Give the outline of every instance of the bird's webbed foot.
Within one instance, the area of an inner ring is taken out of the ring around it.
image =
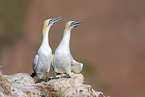
[[[53,78],[46,77],[45,82],[47,82],[51,80]]]
[[[68,75],[70,74],[66,74],[66,78],[70,78],[72,77]]]
[[[48,72],[46,72],[46,77],[45,81],[47,82],[52,79],[48,77]]]
[[[59,79],[61,77],[57,77],[57,75],[61,75],[61,73],[55,73],[55,76],[53,76],[53,79]]]
[[[34,83],[41,83],[41,82],[46,80],[42,79],[39,79]]]

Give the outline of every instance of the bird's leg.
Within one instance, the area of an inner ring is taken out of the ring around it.
[[[36,77],[36,82],[34,83],[42,83],[40,82],[45,81],[44,79],[40,79],[40,75],[39,78],[37,74]]]
[[[66,74],[66,78],[70,78],[72,77],[68,75],[70,74]]]
[[[41,82],[37,74],[36,77],[36,82],[34,83],[40,83]]]
[[[34,83],[37,84],[35,83],[40,83],[40,80],[38,80]]]
[[[48,72],[46,72],[46,83],[48,80]]]
[[[46,72],[46,82],[49,81],[48,72]]]

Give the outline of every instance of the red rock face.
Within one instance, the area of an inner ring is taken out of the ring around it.
[[[0,59],[2,64],[9,64],[4,67],[4,72],[9,74],[19,72],[32,72],[32,64],[33,57],[39,46],[41,42],[41,27],[44,20],[48,18],[52,18],[61,16],[63,19],[55,24],[54,24],[49,33],[50,45],[54,52],[60,41],[62,37],[63,33],[63,28],[66,21],[72,20],[85,22],[72,30],[71,43],[70,45],[72,54],[76,60],[83,61],[84,65],[83,73],[85,78],[85,82],[92,85],[96,90],[100,90],[106,94],[104,95],[109,95],[112,97],[139,97],[145,96],[144,89],[145,91],[145,78],[144,76],[145,60],[145,13],[144,0],[133,1],[129,0],[103,0],[99,1],[91,0],[93,1],[87,0],[83,1],[73,0],[72,1],[52,0],[47,1],[33,0],[30,4],[27,14],[23,33],[25,37],[21,39],[13,45],[13,48],[8,48],[3,51],[3,59]],[[8,62],[5,60],[7,59],[11,60]],[[10,68],[15,67],[14,70]],[[90,67],[90,71],[89,69],[85,67]]]

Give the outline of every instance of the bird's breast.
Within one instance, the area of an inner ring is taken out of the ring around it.
[[[41,47],[38,52],[38,55],[42,58],[48,58],[52,56],[52,51],[50,47]]]

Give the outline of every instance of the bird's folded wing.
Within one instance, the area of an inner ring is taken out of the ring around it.
[[[37,53],[34,57],[33,62],[33,69],[35,70],[36,67],[38,62],[38,57]]]

